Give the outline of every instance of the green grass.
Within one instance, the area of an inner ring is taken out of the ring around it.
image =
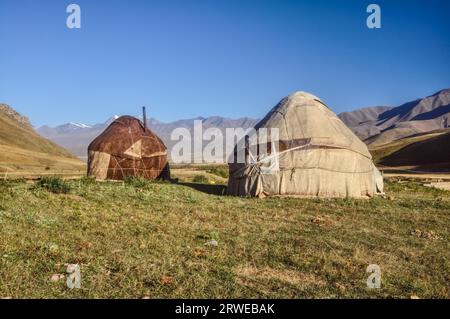
[[[212,174],[225,178],[228,178],[229,174],[228,168],[224,167],[214,167],[209,169],[205,172]]]
[[[72,188],[70,194],[57,194],[20,180],[0,182],[0,297],[29,298],[176,298],[268,298],[363,298],[410,298],[413,294],[423,298],[449,298],[449,258],[450,192],[424,187],[417,183],[386,183],[388,197],[368,200],[277,198],[256,199],[208,195],[183,185],[148,182],[143,184],[102,182],[84,179],[65,182]],[[49,279],[56,274],[64,274],[67,263],[81,264],[81,289],[68,290],[64,280],[54,282]],[[382,272],[382,289],[366,289],[366,269],[369,264],[379,264]],[[204,244],[213,239],[219,243],[217,247]]]
[[[208,178],[203,175],[195,175],[192,180],[192,182],[196,183],[200,183],[205,184],[209,183]]]
[[[128,176],[130,177],[126,177],[124,181],[125,183],[125,184],[138,188],[142,188],[146,186],[150,182],[144,178],[139,176],[136,177],[132,176]]]
[[[59,177],[50,176],[48,177],[44,177],[39,180],[36,184],[36,187],[39,188],[45,189],[56,194],[66,194],[70,192],[71,190],[71,185],[67,182]]]

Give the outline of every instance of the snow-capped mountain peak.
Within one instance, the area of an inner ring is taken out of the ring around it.
[[[75,126],[79,128],[91,128],[91,126],[81,123],[73,122],[68,123],[73,126]]]

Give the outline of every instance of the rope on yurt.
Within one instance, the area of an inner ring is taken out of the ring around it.
[[[321,145],[316,145],[309,143],[308,144],[296,147],[279,152],[276,152],[274,147],[274,153],[270,155],[259,160],[256,160],[254,155],[249,151],[249,157],[254,161],[239,169],[236,173],[242,174],[250,166],[250,171],[261,175],[261,165],[275,158],[278,164],[278,159],[281,155],[298,150],[305,149],[316,146],[320,146]],[[320,169],[328,171],[340,173],[363,174],[372,172],[372,170],[362,171],[351,171],[347,172],[347,171],[334,170],[325,168],[320,168]],[[304,168],[306,167],[293,167],[300,169],[316,169],[320,167]],[[293,170],[292,166],[289,170]]]
[[[120,164],[117,160],[116,156],[113,156],[114,159],[116,163],[116,167],[117,165],[120,169],[123,177],[124,179],[125,175],[123,169]]]

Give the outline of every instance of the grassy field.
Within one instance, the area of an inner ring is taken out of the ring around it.
[[[216,184],[205,185],[188,182],[199,174],[196,169],[181,176],[178,184],[139,181],[133,180],[126,183],[97,182],[87,179],[50,183],[33,183],[22,181],[0,181],[0,298],[229,298],[257,297],[292,298],[377,298],[390,297],[449,298],[450,262],[449,228],[450,224],[450,192],[422,186],[413,182],[386,184],[387,197],[368,200],[277,198],[256,199],[213,195],[208,193],[221,193],[223,186]],[[81,289],[68,290],[64,277],[66,264],[79,264],[81,268]],[[379,264],[382,274],[381,289],[367,289],[368,264]],[[214,175],[221,178],[222,172],[210,171],[204,176]],[[217,246],[206,245],[215,239]]]
[[[86,174],[86,166],[83,162],[76,158],[38,152],[0,144],[0,179],[14,178],[19,177],[34,178],[47,175],[57,175],[65,177],[75,176],[80,177]]]

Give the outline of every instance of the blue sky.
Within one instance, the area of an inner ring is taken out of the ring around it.
[[[163,121],[214,115],[233,117],[261,117],[281,98],[297,90],[308,91],[320,97],[337,113],[371,105],[396,105],[450,87],[450,1],[428,1],[402,0],[376,1],[342,0],[338,1],[192,0],[175,1],[61,0],[46,1],[0,0],[0,102],[7,103],[30,118],[34,125],[54,125],[72,121],[87,123],[102,122],[114,114],[138,114],[142,105],[147,105],[149,115]],[[379,3],[382,11],[382,29],[366,28],[366,6],[371,3]],[[66,6],[75,2],[81,6],[82,28],[77,30],[66,28]]]

